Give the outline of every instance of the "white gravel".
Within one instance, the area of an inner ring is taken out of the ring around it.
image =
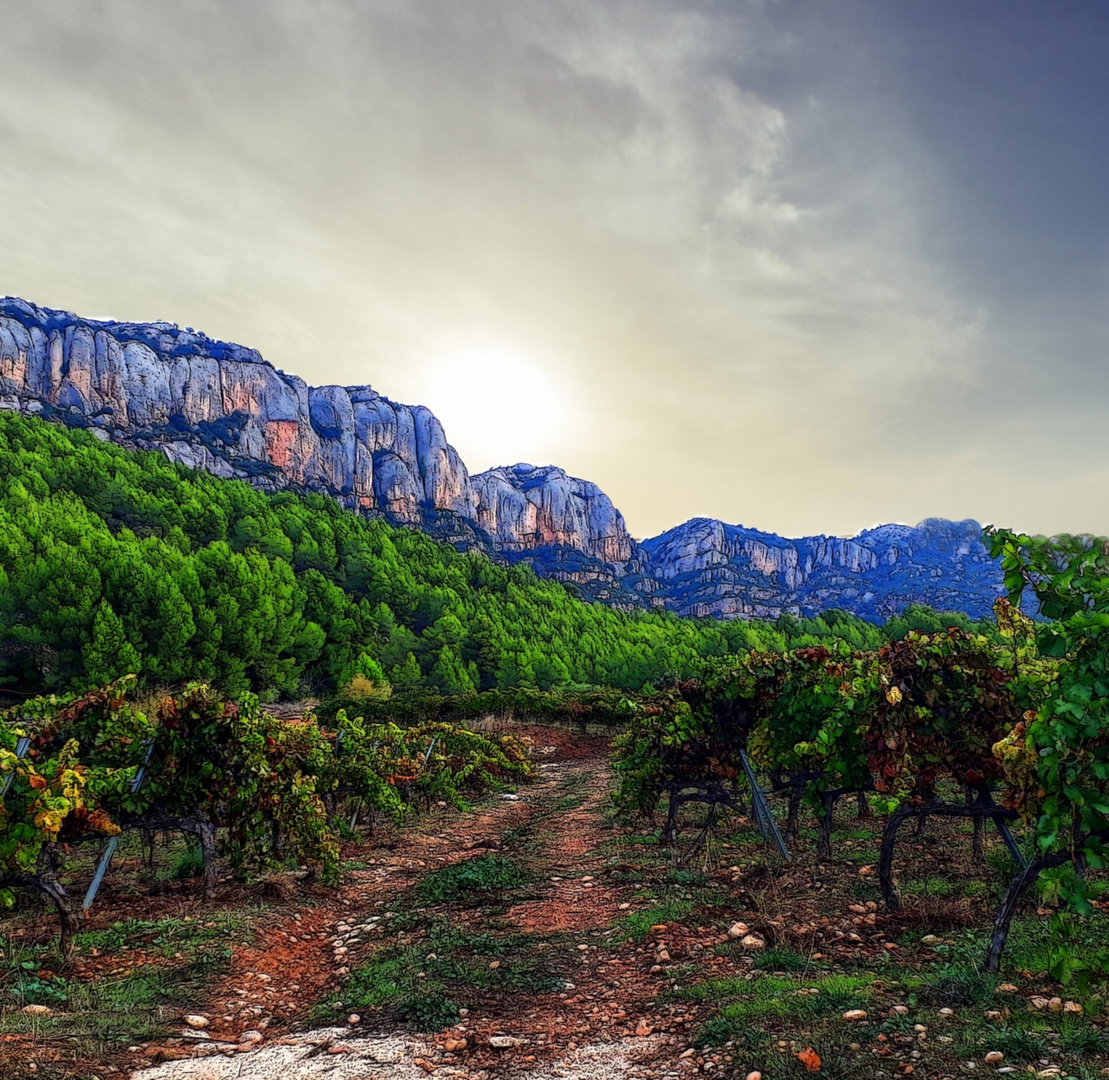
[[[392,1080],[427,1080],[428,1074],[414,1059],[440,1056],[438,1049],[428,1042],[410,1036],[354,1037],[348,1028],[319,1029],[303,1036],[261,1045],[248,1052],[220,1053],[206,1045],[199,1049],[204,1055],[167,1062],[132,1072],[131,1080],[322,1080],[375,1080],[388,1077]],[[530,1080],[615,1080],[640,1073],[637,1062],[654,1056],[660,1048],[658,1036],[585,1046],[554,1061],[530,1065],[520,1061],[517,1053],[505,1054],[504,1069],[469,1069],[462,1057],[455,1064],[439,1063],[432,1076],[455,1080],[488,1080],[499,1075],[524,1075]],[[350,1052],[334,1054],[326,1052],[330,1046],[350,1047]]]

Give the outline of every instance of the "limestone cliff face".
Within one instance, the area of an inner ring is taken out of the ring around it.
[[[166,323],[133,324],[94,321],[9,298],[0,300],[0,408],[63,420],[130,447],[161,450],[174,461],[270,489],[291,486],[328,492],[347,507],[422,528],[461,547],[478,547],[509,562],[528,561],[538,573],[569,583],[589,598],[624,608],[662,606],[686,615],[732,618],[810,614],[837,607],[880,621],[913,601],[982,617],[1003,588],[1000,570],[984,551],[976,522],[925,521],[916,527],[884,526],[847,539],[820,536],[792,540],[700,517],[639,545],[629,535],[622,515],[597,485],[571,477],[559,468],[516,464],[471,476],[434,415],[424,407],[396,404],[368,387],[313,386],[266,363],[257,352]]]
[[[635,548],[622,516],[609,499],[595,484],[571,477],[559,468],[518,464],[486,471],[471,478],[476,498],[476,521],[500,550],[518,552],[553,545],[569,546],[611,564],[625,564],[632,558]]]
[[[368,387],[312,386],[267,364],[255,350],[216,341],[168,323],[136,324],[93,322],[10,298],[0,301],[0,407],[50,415],[86,426],[126,445],[162,449],[170,458],[227,477],[241,477],[267,489],[291,485],[325,491],[352,508],[377,510],[398,521],[415,524],[437,511],[473,518],[475,499],[466,467],[446,439],[441,424],[425,407],[396,404]]]

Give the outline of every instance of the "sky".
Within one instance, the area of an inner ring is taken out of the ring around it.
[[[249,346],[312,383],[369,384],[392,399],[431,407],[472,472],[519,461],[556,465],[602,486],[640,539],[700,514],[788,535],[847,534],[881,523],[943,516],[1042,532],[1109,532],[1109,12],[1102,0],[749,0],[0,0],[0,292],[90,317],[170,321]]]

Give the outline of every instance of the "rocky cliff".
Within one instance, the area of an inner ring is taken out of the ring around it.
[[[560,468],[518,465],[496,468],[474,476],[471,484],[476,495],[476,521],[500,550],[516,553],[553,545],[570,547],[608,563],[626,564],[633,558],[637,547],[629,534],[622,516],[608,497],[593,483],[570,477]]]
[[[429,409],[392,402],[369,387],[311,386],[265,362],[258,352],[170,324],[94,321],[8,297],[0,301],[0,408],[57,419],[130,447],[160,450],[173,460],[223,476],[242,478],[266,489],[293,487],[327,492],[347,507],[427,530],[460,546],[477,546],[509,561],[527,561],[540,573],[576,585],[586,596],[623,607],[663,606],[689,616],[775,617],[783,611],[806,615],[836,606],[881,620],[912,601],[984,615],[1001,589],[1001,573],[983,550],[975,522],[927,521],[916,527],[884,526],[848,539],[824,537],[788,539],[700,517],[639,545],[630,537],[621,514],[597,485],[567,475],[562,469],[519,464],[471,476]]]
[[[790,539],[699,517],[643,543],[648,574],[634,578],[626,584],[654,602],[686,615],[730,617],[776,617],[783,612],[806,616],[837,607],[876,621],[884,620],[910,603],[925,603],[939,610],[962,610],[974,617],[987,617],[996,598],[1003,593],[1002,575],[981,542],[978,522],[929,519],[914,527],[887,525],[847,538],[821,536]]]
[[[9,298],[0,301],[0,407],[56,417],[130,446],[158,448],[171,458],[225,477],[241,477],[268,489],[292,485],[326,491],[351,508],[381,511],[399,522],[418,523],[430,512],[443,511],[471,521],[476,500],[465,465],[447,441],[441,424],[427,408],[396,404],[368,387],[311,386],[272,367],[255,350],[215,341],[202,334],[167,323],[134,324],[92,321]]]

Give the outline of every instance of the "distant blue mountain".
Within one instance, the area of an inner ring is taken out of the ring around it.
[[[773,617],[783,611],[807,616],[832,608],[846,609],[870,620],[884,620],[911,603],[924,603],[940,610],[959,610],[977,618],[988,615],[996,598],[1003,593],[1002,573],[982,544],[978,522],[929,519],[914,527],[887,524],[849,538],[821,536],[791,539],[699,517],[644,543],[647,577],[660,586],[654,593],[666,606],[683,614],[698,615]]]

